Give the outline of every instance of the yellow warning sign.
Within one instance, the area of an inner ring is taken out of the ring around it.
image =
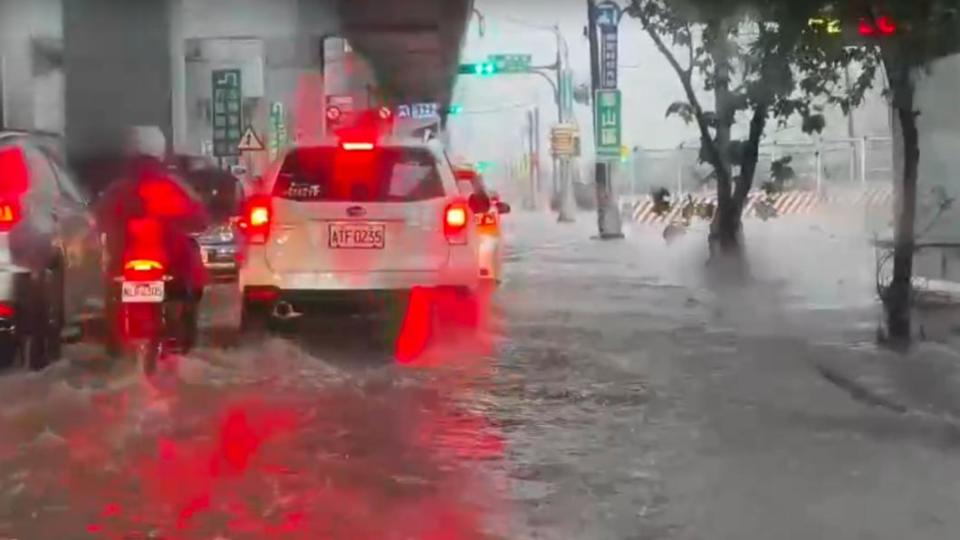
[[[239,151],[261,151],[265,150],[265,146],[255,132],[252,126],[248,126],[240,140],[238,147]]]

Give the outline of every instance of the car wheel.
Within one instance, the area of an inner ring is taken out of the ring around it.
[[[21,345],[15,340],[11,339],[0,344],[0,369],[9,369],[17,366],[22,363],[21,361],[23,349]]]
[[[55,268],[45,273],[46,285],[48,292],[47,330],[45,334],[48,360],[52,362],[59,360],[62,355],[62,336],[66,318],[65,309],[64,275],[60,268]]]
[[[56,270],[46,270],[42,275],[40,281],[35,284],[35,293],[32,300],[32,310],[28,317],[29,322],[26,336],[21,343],[22,352],[28,368],[32,370],[40,370],[45,368],[53,361],[59,358],[61,352],[60,331],[62,296],[62,283]]]

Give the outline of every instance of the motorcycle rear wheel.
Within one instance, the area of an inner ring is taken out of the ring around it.
[[[141,340],[131,344],[131,348],[133,355],[138,367],[145,376],[149,377],[156,374],[158,363],[163,353],[163,343],[161,339],[157,338]]]

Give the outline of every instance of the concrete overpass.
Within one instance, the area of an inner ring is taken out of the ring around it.
[[[369,72],[343,73],[341,79],[369,77],[389,103],[429,101],[449,103],[463,35],[472,11],[471,0],[187,0],[0,0],[0,55],[5,69],[0,74],[3,102],[1,121],[8,127],[65,131],[71,156],[79,160],[115,152],[122,126],[137,124],[159,124],[181,152],[197,153],[210,132],[210,70],[230,66],[244,68],[244,109],[249,121],[262,124],[270,102],[286,102],[296,130],[315,130],[329,81],[324,80],[325,52],[330,55],[331,37],[343,37],[370,66]]]

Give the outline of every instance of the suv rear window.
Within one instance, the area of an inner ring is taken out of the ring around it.
[[[338,201],[349,202],[406,202],[426,200],[444,196],[444,189],[433,154],[425,149],[388,147],[369,150],[350,151],[332,147],[299,148],[289,154],[283,164],[273,191],[275,197],[308,202]]]

